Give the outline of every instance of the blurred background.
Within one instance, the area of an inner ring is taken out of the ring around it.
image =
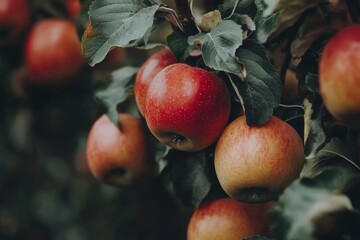
[[[76,54],[82,54],[72,49],[70,60],[63,56],[67,46],[71,44],[71,28],[65,33],[58,33],[58,40],[52,40],[51,29],[44,30],[43,36],[35,36],[35,26],[42,21],[52,19],[59,19],[67,21],[74,25],[79,43],[88,22],[88,9],[91,1],[69,0],[0,0],[0,239],[5,240],[55,240],[158,239],[185,239],[185,232],[187,215],[182,213],[178,205],[157,180],[145,187],[129,188],[109,186],[93,178],[89,170],[86,159],[86,137],[91,126],[104,111],[94,98],[93,91],[107,79],[111,71],[126,65],[138,66],[148,57],[145,51],[113,49],[103,63],[92,68],[85,63],[79,68],[63,77],[61,72],[49,73],[57,65],[41,58],[47,54],[61,62],[63,57],[67,63],[64,72],[76,65]],[[49,45],[52,41],[56,43],[52,50]]]

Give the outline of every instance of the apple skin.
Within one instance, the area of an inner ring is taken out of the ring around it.
[[[326,107],[333,117],[343,124],[356,127],[360,127],[360,77],[359,73],[360,69],[360,24],[355,25],[351,25],[342,29],[329,40],[325,46],[322,53],[319,66],[319,76],[320,92]]]
[[[81,50],[81,43],[75,25],[72,21],[64,19],[43,19],[36,23],[26,40],[25,47],[25,54],[24,59],[31,82],[37,85],[58,84],[66,83],[77,76],[81,71],[85,63]]]
[[[270,223],[268,218],[268,214],[274,202],[269,202],[258,204],[250,204],[239,202],[230,198],[223,198],[203,203],[194,212],[189,222],[187,232],[187,240],[239,240],[251,236],[258,235],[265,236],[269,234],[269,229]]]
[[[230,197],[242,202],[255,203],[278,199],[278,195],[294,180],[299,177],[305,161],[303,144],[300,136],[292,126],[276,117],[271,117],[269,121],[260,126],[251,126],[247,125],[245,116],[240,116],[231,122],[226,128],[220,137],[215,149],[214,158],[215,171],[220,184],[224,190]]]
[[[86,153],[89,166],[92,173],[96,178],[101,180],[106,183],[114,185],[124,186],[132,184],[136,184],[149,177],[152,177],[156,170],[155,162],[152,157],[146,138],[146,135],[142,121],[136,117],[126,113],[119,113],[118,118],[120,128],[111,122],[107,115],[102,115],[93,125],[88,135],[86,149]]]
[[[216,141],[225,127],[228,121],[230,113],[230,95],[226,85],[218,76],[206,70],[181,63],[177,63],[168,66],[159,72],[149,85],[145,107],[145,119],[150,130],[158,140],[177,150],[189,152],[194,152],[202,150],[208,147]]]
[[[1,0],[0,7],[0,45],[12,44],[20,39],[19,37],[26,29],[30,25],[31,21],[31,8],[30,4],[28,0]]]
[[[154,78],[158,72],[159,72],[167,66],[176,63],[177,59],[175,57],[169,49],[162,49],[151,56],[142,64],[138,72],[135,80],[134,89],[135,97],[140,114],[144,116],[145,103],[147,91],[149,84]]]

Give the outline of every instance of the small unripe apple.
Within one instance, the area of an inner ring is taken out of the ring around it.
[[[346,27],[333,36],[327,43],[324,48],[321,56],[319,68],[319,80],[321,96],[326,107],[334,118],[343,124],[356,127],[360,127],[360,74],[360,24],[359,24]]]
[[[72,21],[64,19],[44,19],[36,23],[26,40],[25,47],[25,63],[32,83],[39,85],[41,85],[65,83],[72,79],[80,73],[85,63],[81,50],[81,43],[75,25]]]
[[[25,30],[29,25],[31,21],[31,8],[29,0],[1,0],[0,3],[0,44],[11,44],[18,41],[20,36]]]
[[[181,63],[176,63],[166,67],[160,71],[149,85],[145,106],[145,116],[147,124],[150,130],[157,139],[175,149],[182,151],[193,152],[202,150],[208,147],[216,141],[225,127],[228,121],[230,112],[230,96],[227,87],[221,78],[214,74],[206,70]]]
[[[274,202],[269,202],[258,204],[250,204],[239,202],[230,198],[222,198],[201,204],[199,208],[194,212],[189,222],[187,232],[187,240],[239,240],[251,236],[260,235],[265,236],[269,234],[269,225],[268,214]]]
[[[145,101],[148,87],[150,82],[154,79],[155,75],[159,72],[164,68],[169,65],[176,63],[177,61],[175,57],[169,49],[164,49],[157,52],[151,56],[143,63],[138,72],[135,80],[134,89],[135,97],[139,111],[144,116]]]
[[[146,135],[142,121],[136,117],[126,113],[120,113],[118,116],[119,127],[113,124],[107,115],[103,115],[95,122],[90,130],[87,140],[86,150],[87,158],[91,172],[97,178],[107,183],[115,185],[127,185],[137,183],[147,177],[151,177],[155,172],[155,165],[146,139]]]
[[[251,126],[247,125],[245,116],[240,116],[230,123],[226,128],[220,137],[215,149],[214,160],[216,174],[221,185],[225,192],[231,197],[237,200],[251,203],[262,202],[276,199],[281,192],[294,180],[298,178],[303,167],[305,158],[303,145],[301,137],[294,128],[284,121],[278,118],[274,117],[261,126]]]

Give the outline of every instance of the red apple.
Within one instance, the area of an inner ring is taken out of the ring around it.
[[[319,77],[320,91],[325,105],[334,118],[343,124],[356,127],[360,127],[360,77],[359,73],[360,69],[360,24],[359,24],[346,27],[333,36],[324,47],[320,60],[319,73]]]
[[[74,23],[69,20],[63,19],[45,19],[36,23],[26,40],[25,51],[25,63],[32,83],[40,85],[65,83],[77,76],[80,73],[85,62],[81,50],[81,43]]]
[[[31,22],[31,8],[30,4],[28,0],[1,0],[0,3],[0,44],[11,44],[18,41],[20,39],[19,36],[24,32]]]
[[[141,180],[151,176],[154,172],[155,166],[146,138],[146,134],[141,120],[127,113],[120,113],[118,116],[119,126],[114,125],[106,115],[101,116],[93,125],[90,131],[87,139],[86,152],[90,170],[95,177],[107,183],[115,185],[125,185],[137,183]]]
[[[181,63],[177,63],[168,66],[159,72],[149,85],[145,106],[145,116],[147,124],[150,130],[157,139],[175,149],[182,151],[194,152],[202,150],[208,147],[216,141],[225,127],[228,121],[230,112],[230,97],[228,89],[223,80],[213,73],[200,68],[194,67]]]
[[[190,220],[187,231],[187,240],[239,240],[249,236],[260,235],[264,236],[269,234],[269,225],[268,215],[269,211],[273,205],[273,202],[269,202],[260,204],[248,204],[239,202],[230,198],[223,198],[204,203],[195,211]]]
[[[245,116],[240,116],[230,123],[223,132],[220,137],[215,149],[214,159],[215,171],[221,186],[228,195],[233,198],[240,201],[252,203],[268,201],[277,199],[278,195],[294,180],[299,177],[305,161],[302,139],[294,128],[279,118],[273,117],[267,122],[260,126],[251,126],[247,125]]]
[[[140,113],[144,115],[145,102],[148,86],[158,72],[167,66],[176,63],[177,61],[175,57],[169,49],[164,49],[157,52],[151,56],[143,63],[138,72],[135,81],[134,88],[135,96],[138,108]]]
[[[75,20],[79,17],[80,13],[81,13],[82,5],[80,1],[81,0],[66,0],[66,6],[68,10],[68,12],[72,19]]]

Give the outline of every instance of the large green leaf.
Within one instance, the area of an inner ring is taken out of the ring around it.
[[[110,49],[115,46],[122,47],[132,46],[141,42],[146,42],[146,40],[138,41],[143,38],[148,38],[154,22],[154,16],[160,5],[146,6],[142,0],[123,0],[119,1],[115,0],[94,0],[89,10],[90,24],[84,34],[82,40],[84,54],[90,65],[93,66],[103,60]]]
[[[198,207],[199,205],[208,194],[211,188],[212,183],[210,177],[210,171],[207,156],[205,152],[189,153],[181,152],[174,150],[170,150],[169,154],[165,157],[168,162],[168,164],[164,170],[164,174],[168,173],[167,177],[168,177],[173,185],[175,193],[185,206],[194,207]]]
[[[215,70],[230,73],[237,75],[242,75],[241,71],[242,67],[236,56],[236,50],[242,43],[242,27],[231,20],[226,20],[220,22],[217,26],[208,33],[200,33],[194,36],[189,36],[188,41],[189,45],[196,45],[202,50],[202,54],[205,64],[209,67]]]
[[[259,125],[263,124],[273,115],[273,111],[279,104],[282,91],[282,86],[280,78],[274,66],[270,62],[262,45],[253,40],[248,39],[237,51],[236,55],[241,63],[244,65],[246,73],[244,79],[239,79],[235,78],[235,81],[233,81],[238,89],[246,116],[247,123],[250,125]]]
[[[134,78],[139,68],[131,67],[124,67],[120,69],[113,72],[110,77],[110,81],[106,87],[96,91],[95,96],[107,109],[107,114],[113,123],[117,124],[118,118],[117,105],[125,100],[128,96],[131,89],[130,84]]]
[[[319,231],[318,227],[321,226],[319,220],[323,220],[327,216],[337,213],[350,213],[354,212],[350,199],[345,195],[341,194],[341,191],[348,182],[355,177],[356,172],[343,168],[331,168],[324,171],[319,175],[314,178],[305,178],[296,181],[288,187],[280,197],[276,205],[270,214],[270,218],[273,223],[273,237],[276,239],[316,239],[313,235]],[[336,234],[342,236],[352,232],[345,228],[339,228]],[[343,217],[349,214],[338,214],[336,220],[340,222],[348,220]],[[356,230],[356,226],[351,226],[352,230]],[[331,238],[334,239],[343,239],[341,238]],[[321,238],[325,240],[330,238]],[[348,238],[352,240],[357,238]]]

